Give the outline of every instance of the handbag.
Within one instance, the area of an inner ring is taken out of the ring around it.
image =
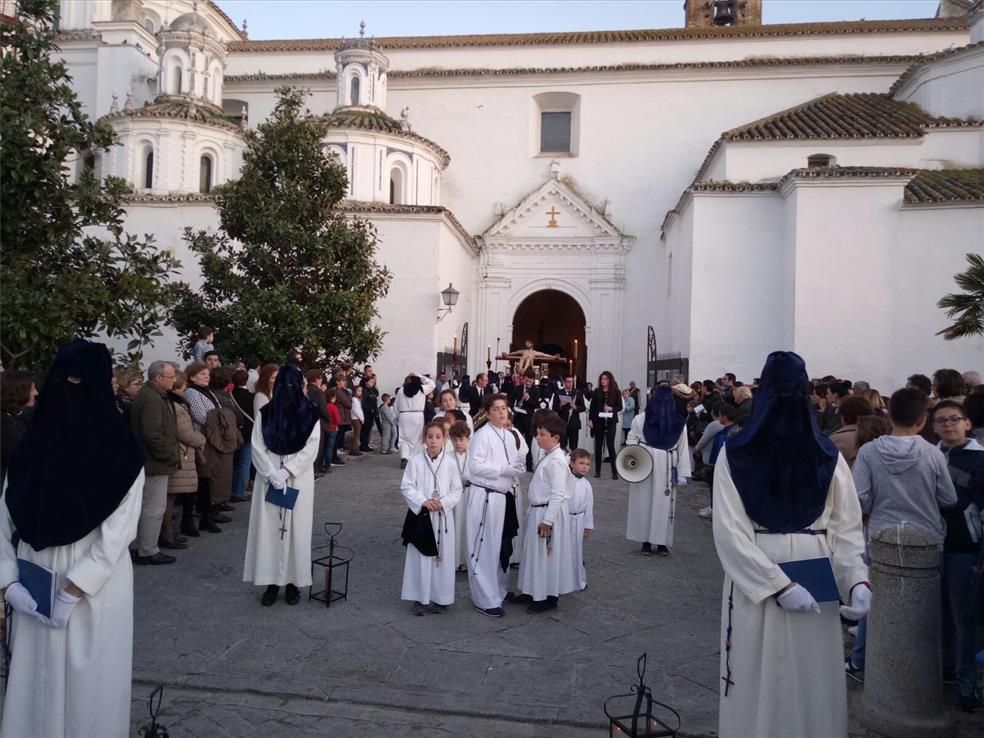
[[[265,501],[288,510],[293,510],[299,495],[299,489],[288,486],[284,489],[279,489],[270,483],[265,496]]]

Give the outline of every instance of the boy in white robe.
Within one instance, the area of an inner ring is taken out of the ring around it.
[[[468,477],[468,447],[471,436],[471,430],[466,422],[458,421],[451,428],[450,434],[455,463],[461,478],[462,488],[462,500],[454,507],[455,541],[457,571],[462,572],[466,571],[466,563],[468,556],[467,531],[467,517],[468,495],[470,484]]]
[[[428,556],[421,552],[414,543],[405,541],[406,552],[401,599],[414,602],[414,615],[423,615],[428,608],[432,612],[441,612],[454,601],[455,545],[455,523],[452,512],[461,499],[462,489],[461,478],[453,460],[444,449],[447,438],[441,420],[428,423],[424,432],[424,450],[410,458],[404,473],[400,489],[412,515],[418,515],[424,508],[430,512],[430,522],[436,544],[437,556]]]
[[[572,495],[569,505],[572,563],[576,590],[584,590],[587,586],[586,571],[584,561],[584,544],[593,529],[593,491],[587,476],[590,472],[592,455],[587,450],[578,448],[570,454],[570,466],[574,478]]]
[[[513,482],[513,492],[515,496],[518,520],[518,534],[510,561],[510,569],[518,569],[522,558],[523,550],[523,543],[525,532],[525,523],[528,509],[527,497],[520,478],[516,478]],[[534,443],[532,449],[528,446],[524,437],[514,426],[511,415],[507,427],[515,441],[517,452],[525,459],[531,452],[535,455],[539,450],[539,446]]]
[[[560,595],[573,591],[575,586],[570,540],[570,520],[568,503],[572,488],[573,479],[561,446],[566,427],[560,417],[552,414],[540,421],[536,429],[536,442],[545,453],[536,468],[528,490],[530,503],[524,536],[524,548],[518,579],[518,588],[533,599],[526,612],[540,613],[555,609]]]

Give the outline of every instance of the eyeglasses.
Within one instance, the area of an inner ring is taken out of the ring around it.
[[[944,418],[934,418],[934,424],[942,426],[956,425],[967,419],[961,416],[951,416]]]

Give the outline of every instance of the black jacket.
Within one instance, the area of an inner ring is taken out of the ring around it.
[[[599,418],[599,413],[602,412],[606,402],[605,392],[599,387],[594,389],[590,402],[589,419],[596,425],[600,422],[607,422],[610,427],[617,427],[617,415],[623,408],[621,393],[614,391],[608,394],[612,395],[607,400],[607,404],[612,408],[613,418]]]
[[[561,389],[554,393],[551,399],[550,409],[556,412],[566,423],[569,431],[579,431],[582,426],[580,418],[580,414],[586,411],[586,399],[583,389],[575,386],[567,396],[565,389]],[[568,397],[572,398],[573,403],[565,401]]]

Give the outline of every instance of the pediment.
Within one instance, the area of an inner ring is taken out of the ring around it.
[[[622,234],[604,215],[573,188],[557,177],[551,177],[507,212],[483,233],[483,240],[491,246],[541,245],[545,247],[571,247],[600,246],[627,250],[633,239]]]

